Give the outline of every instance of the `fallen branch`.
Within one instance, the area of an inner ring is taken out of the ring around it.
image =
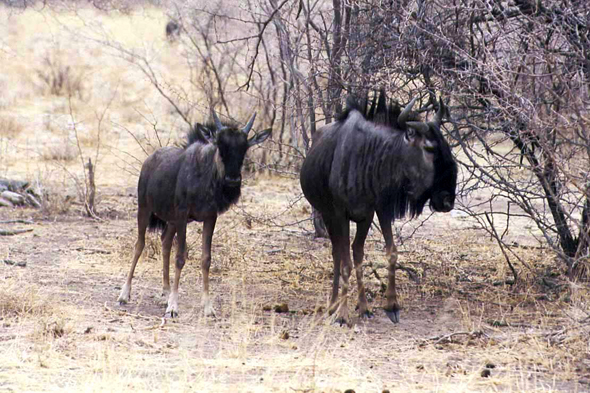
[[[18,219],[15,219],[11,220],[6,220],[0,221],[0,224],[16,223],[29,224],[34,224],[34,222],[29,220]]]
[[[27,263],[25,262],[18,262],[7,259],[4,259],[3,262],[8,265],[22,267],[26,267]]]
[[[441,335],[425,339],[422,340],[425,342],[430,341],[434,341],[434,344],[439,344],[446,341],[452,342],[453,337],[461,335],[465,335],[471,338],[475,338],[485,336],[484,332],[480,330],[476,331],[470,331],[456,332],[444,335]]]
[[[0,236],[9,236],[16,235],[24,233],[33,231],[33,229],[29,229],[5,230],[0,229]]]
[[[87,251],[91,253],[104,254],[111,254],[112,252],[110,251],[99,249],[86,248],[82,247],[78,247],[77,249],[76,247],[76,251]]]

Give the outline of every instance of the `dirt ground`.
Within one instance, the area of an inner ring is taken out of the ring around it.
[[[34,224],[12,226],[31,228],[32,232],[0,240],[2,257],[27,264],[23,267],[1,264],[3,301],[19,304],[3,315],[0,330],[1,357],[0,388],[9,391],[155,391],[346,391],[483,391],[538,392],[555,391],[588,392],[587,359],[583,353],[588,337],[561,338],[575,308],[543,294],[536,294],[531,286],[513,290],[495,287],[491,283],[499,264],[490,248],[492,242],[465,229],[464,221],[441,215],[430,219],[402,249],[401,263],[415,268],[423,274],[419,285],[399,271],[403,309],[401,324],[393,325],[380,308],[379,280],[366,267],[365,271],[376,317],[365,322],[355,317],[352,329],[331,324],[331,317],[317,309],[326,304],[330,286],[330,249],[327,240],[313,238],[309,221],[289,226],[310,216],[303,201],[293,203],[299,193],[297,181],[273,178],[249,179],[240,204],[219,219],[213,247],[212,289],[217,318],[204,319],[200,302],[201,278],[198,266],[199,224],[191,224],[192,251],[181,280],[180,317],[176,320],[162,320],[166,302],[160,297],[161,273],[157,236],[151,234],[144,259],[138,266],[130,304],[122,308],[115,302],[129,266],[135,231],[133,194],[105,192],[102,208],[112,216],[101,221],[83,218],[77,210],[49,221],[30,209],[1,210],[2,219],[33,219]],[[377,229],[368,241],[367,261],[385,263]],[[290,312],[277,313],[274,307],[286,302]],[[485,368],[492,374],[482,378]]]
[[[240,202],[218,220],[213,243],[211,288],[217,318],[202,317],[199,257],[201,224],[189,225],[189,259],[182,273],[178,319],[164,320],[165,300],[161,296],[161,257],[158,234],[151,234],[136,273],[129,305],[119,306],[116,301],[130,264],[135,231],[137,173],[151,125],[146,118],[162,119],[160,137],[177,138],[180,127],[170,118],[170,111],[137,70],[107,51],[103,44],[67,40],[72,25],[89,34],[93,24],[80,22],[91,20],[131,47],[150,40],[154,65],[174,83],[183,83],[183,75],[189,72],[162,35],[166,19],[163,10],[145,9],[130,15],[107,15],[92,9],[72,12],[31,9],[17,12],[0,8],[0,60],[4,68],[0,80],[3,94],[0,98],[0,178],[27,180],[47,193],[44,209],[0,208],[0,229],[33,229],[20,235],[0,237],[0,391],[24,392],[67,391],[348,392],[553,392],[590,392],[590,354],[587,286],[567,281],[555,268],[554,255],[537,241],[528,223],[512,223],[509,235],[517,242],[519,281],[514,287],[501,284],[512,275],[497,244],[459,211],[429,216],[428,211],[417,221],[396,223],[401,264],[416,274],[413,280],[406,271],[397,271],[402,308],[401,323],[393,325],[382,311],[382,282],[386,276],[383,242],[376,227],[367,241],[364,274],[374,318],[366,321],[354,316],[352,328],[335,325],[325,311],[331,284],[331,256],[329,240],[313,238],[310,211],[294,175],[246,174]],[[81,53],[84,95],[68,99],[48,93],[39,76],[48,54],[64,62]],[[98,219],[86,217],[78,195],[83,177],[83,163],[90,156],[97,165]],[[108,119],[98,123],[99,114],[108,112]],[[275,309],[284,303],[289,309],[284,313]],[[161,30],[149,29],[156,22]]]

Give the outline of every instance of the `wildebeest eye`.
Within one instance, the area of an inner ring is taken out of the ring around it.
[[[437,146],[436,142],[426,139],[423,148],[424,150],[429,153],[434,153],[436,150],[436,146]]]

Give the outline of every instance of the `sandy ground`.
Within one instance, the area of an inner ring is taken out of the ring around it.
[[[332,324],[330,316],[316,309],[326,305],[330,284],[330,249],[327,240],[312,238],[309,222],[282,226],[308,217],[303,201],[284,211],[298,193],[296,181],[272,178],[248,181],[241,204],[220,218],[214,240],[211,286],[217,318],[204,319],[200,302],[201,281],[197,251],[192,252],[182,277],[178,320],[162,320],[166,302],[160,297],[161,273],[157,235],[152,235],[136,273],[131,303],[121,308],[115,301],[128,268],[134,236],[134,196],[119,194],[106,196],[101,207],[124,218],[95,221],[73,213],[49,221],[26,209],[2,211],[2,218],[33,218],[32,232],[0,240],[4,258],[26,263],[26,267],[0,265],[4,300],[15,302],[22,308],[3,314],[0,330],[3,369],[0,373],[0,387],[9,391],[104,390],[306,391],[380,391],[519,391],[523,392],[586,391],[588,386],[575,383],[585,374],[574,369],[588,363],[572,351],[585,347],[574,335],[571,342],[552,343],[550,339],[567,325],[567,315],[555,309],[557,305],[528,288],[511,291],[490,285],[497,264],[485,243],[468,235],[461,220],[442,216],[429,220],[402,249],[401,262],[423,272],[420,284],[413,283],[404,272],[398,272],[403,308],[401,324],[392,325],[380,307],[379,281],[365,268],[375,318],[365,322],[355,317],[352,329]],[[385,264],[377,229],[368,241],[367,261]],[[199,224],[191,224],[192,249],[199,249]],[[274,306],[287,303],[288,313],[274,312]],[[492,375],[487,379],[480,376],[487,364]],[[272,217],[274,224],[261,222]]]

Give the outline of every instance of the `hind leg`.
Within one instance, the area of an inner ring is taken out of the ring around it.
[[[362,263],[364,255],[364,244],[374,216],[371,217],[357,224],[357,230],[355,238],[352,245],[353,253],[354,267],[356,272],[356,276],[358,289],[358,301],[359,311],[361,318],[369,318],[373,316],[372,312],[368,308],[364,285],[363,282]]]
[[[167,307],[165,317],[169,317],[173,318],[178,316],[178,310],[179,284],[182,268],[184,267],[186,259],[186,230],[187,224],[185,215],[184,221],[180,221],[176,226],[177,236],[177,249],[174,279],[170,294],[168,298]]]
[[[204,221],[202,237],[202,256],[201,265],[203,280],[203,296],[202,301],[204,308],[204,315],[214,317],[215,313],[209,296],[209,270],[211,262],[211,253],[212,239],[217,217],[213,217]]]
[[[340,278],[340,270],[341,252],[339,247],[337,247],[333,235],[333,221],[331,215],[326,214],[324,217],[324,222],[331,241],[332,247],[333,269],[333,279],[331,296],[328,311],[331,316],[336,311],[338,307],[339,282]]]
[[[125,283],[122,289],[118,299],[119,304],[125,304],[129,302],[133,276],[137,264],[145,245],[145,237],[146,231],[149,221],[150,211],[145,208],[138,208],[138,237],[135,246],[135,250],[132,264]]]
[[[163,265],[162,292],[162,296],[167,298],[171,292],[170,285],[169,273],[170,269],[170,258],[172,245],[174,237],[176,233],[176,228],[171,224],[167,224],[163,232],[161,237],[162,245]]]

